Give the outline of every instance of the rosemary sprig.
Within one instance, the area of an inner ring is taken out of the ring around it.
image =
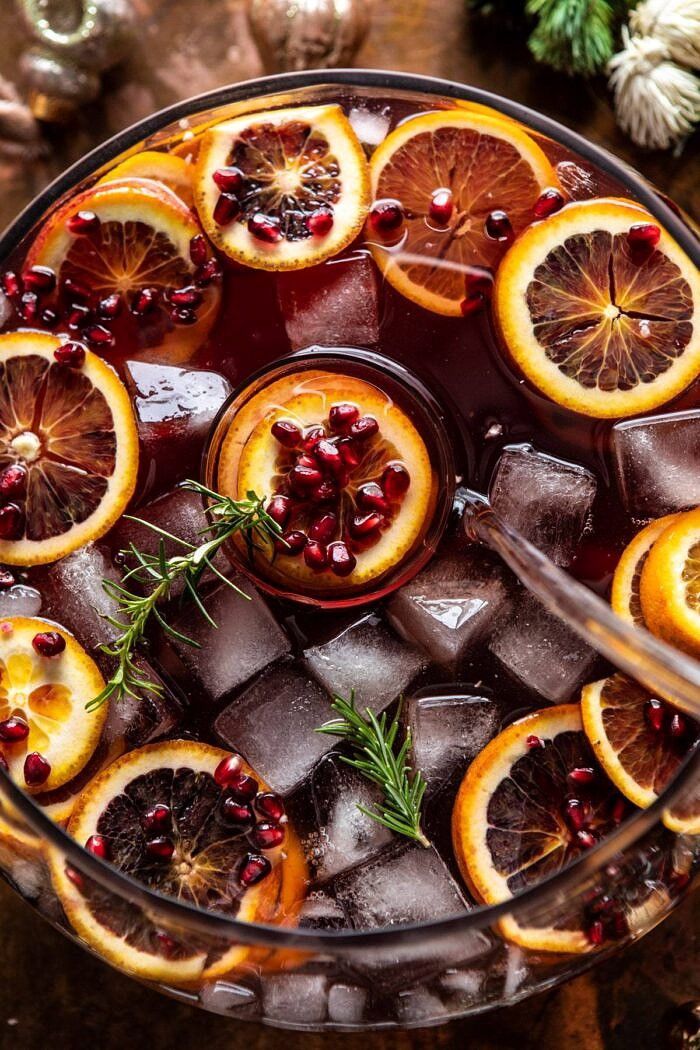
[[[333,699],[332,708],[340,717],[317,728],[317,732],[337,736],[347,741],[358,753],[357,757],[341,756],[343,760],[381,788],[384,800],[373,810],[357,805],[360,811],[378,823],[403,836],[428,847],[430,843],[421,830],[421,809],[426,783],[420,771],[412,772],[408,759],[411,742],[410,731],[407,731],[403,744],[396,753],[394,747],[400,724],[398,715],[387,725],[386,712],[377,717],[368,707],[365,718],[357,709],[353,690],[349,701],[337,695]]]
[[[115,640],[100,647],[103,652],[117,661],[115,671],[100,694],[86,704],[90,712],[112,697],[120,699],[127,695],[137,698],[145,692],[160,693],[161,686],[149,679],[134,661],[149,624],[153,619],[173,638],[196,647],[198,643],[175,629],[163,616],[160,606],[171,597],[176,581],[184,582],[183,596],[191,599],[212,628],[217,626],[206,610],[198,589],[203,573],[209,570],[248,601],[248,596],[216,568],[213,559],[220,547],[236,534],[243,534],[250,550],[256,549],[258,539],[268,544],[281,535],[280,526],[264,511],[265,499],[250,491],[244,500],[235,500],[223,496],[195,481],[186,481],[183,486],[205,497],[209,502],[210,525],[202,532],[202,542],[196,546],[138,517],[126,516],[131,520],[147,527],[161,536],[156,554],[142,552],[132,543],[123,554],[137,563],[124,574],[121,581],[103,580],[102,585],[107,595],[118,603],[119,609],[115,615],[106,615],[105,619],[120,632]],[[182,554],[166,556],[165,539],[182,547]],[[132,580],[148,587],[147,593],[136,593],[126,585]]]

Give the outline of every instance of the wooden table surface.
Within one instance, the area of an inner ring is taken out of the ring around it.
[[[468,1047],[472,1050],[631,1050],[661,1050],[661,1019],[670,1006],[700,996],[700,918],[696,895],[659,929],[618,957],[563,987],[484,1018],[420,1032],[351,1036],[299,1035],[230,1022],[169,1001],[114,972],[54,931],[0,884],[0,1049],[38,1050],[51,1041],[68,1050],[93,1046],[102,1050],[188,1050],[205,1046],[212,1050],[271,1050],[283,1041],[290,1050],[322,1050],[339,1045],[370,1050],[416,1047]],[[603,85],[570,80],[532,63],[521,35],[510,36],[497,25],[480,24],[466,14],[464,0],[374,0],[371,32],[356,65],[432,74],[497,91],[543,111],[606,146],[639,169],[697,219],[700,214],[699,135],[679,154],[646,154],[634,148],[616,128]],[[235,0],[133,0],[141,24],[127,62],[106,77],[104,95],[66,127],[47,131],[47,159],[27,166],[0,163],[0,225],[4,225],[47,181],[84,152],[124,126],[180,98],[261,73],[260,63],[247,31],[243,6]],[[15,80],[18,57],[27,42],[10,0],[0,0],[0,74]]]

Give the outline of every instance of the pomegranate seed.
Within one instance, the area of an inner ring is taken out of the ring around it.
[[[334,574],[342,578],[350,575],[354,570],[357,564],[356,559],[343,541],[337,541],[330,544],[327,552],[331,570]]]
[[[110,855],[110,850],[108,840],[103,836],[99,834],[92,834],[84,845],[86,850],[96,856],[103,859],[109,859]]]
[[[660,228],[654,224],[650,223],[640,223],[632,225],[627,233],[627,241],[629,245],[633,250],[634,254],[638,254],[643,257],[647,257],[652,254],[659,242],[661,234]]]
[[[685,734],[687,729],[687,724],[685,718],[680,713],[676,712],[672,715],[669,725],[669,732],[672,737],[679,738]]]
[[[502,242],[509,241],[513,235],[513,230],[507,212],[503,210],[497,209],[487,215],[485,223],[485,229],[488,236],[493,239]]]
[[[56,274],[52,268],[41,266],[34,266],[23,273],[22,277],[26,288],[39,294],[48,294],[56,287]]]
[[[410,486],[411,480],[409,472],[402,463],[389,463],[382,474],[381,487],[387,499],[393,502],[397,501],[406,493]]]
[[[600,946],[604,941],[604,928],[603,924],[600,920],[596,920],[587,928],[586,932],[589,942],[596,946]]]
[[[86,348],[80,343],[76,341],[68,341],[57,348],[54,352],[54,358],[59,364],[73,368],[80,368],[84,365],[86,356]]]
[[[649,698],[646,703],[644,712],[646,721],[650,728],[657,733],[663,730],[665,718],[665,705],[659,700],[655,698]]]
[[[337,530],[338,520],[336,514],[332,513],[326,513],[315,519],[309,529],[308,535],[310,540],[317,541],[322,544],[328,544],[333,538]]]
[[[62,282],[62,289],[71,302],[80,301],[86,301],[90,300],[92,294],[90,288],[85,284],[71,277],[66,277]]]
[[[97,324],[92,324],[84,330],[85,338],[91,343],[97,346],[106,347],[110,347],[114,345],[114,336],[108,329],[101,325]]]
[[[42,311],[41,318],[42,323],[48,328],[52,329],[58,323],[58,314],[52,308],[46,308]]]
[[[148,840],[145,845],[145,849],[149,856],[164,862],[169,862],[175,851],[174,843],[169,837],[160,835]]]
[[[585,812],[579,799],[570,799],[566,801],[565,812],[567,821],[575,832],[583,828],[585,824]]]
[[[37,752],[32,752],[27,755],[25,759],[23,771],[25,783],[30,786],[38,786],[46,782],[51,772],[51,766],[44,756]]]
[[[403,209],[399,201],[392,199],[377,200],[373,205],[369,214],[369,223],[373,230],[382,237],[395,232],[403,226],[404,218]]]
[[[16,582],[15,577],[12,572],[6,569],[0,569],[0,590],[6,590],[13,586]]]
[[[66,225],[69,232],[75,235],[86,235],[94,233],[100,228],[100,220],[94,212],[86,210],[82,210],[77,212],[67,220]]]
[[[611,813],[611,818],[615,824],[619,824],[624,818],[626,814],[627,808],[625,800],[622,798],[618,798],[614,801]]]
[[[363,416],[350,425],[349,430],[349,436],[358,440],[363,441],[373,437],[379,432],[379,426],[377,421],[374,417],[368,416]]]
[[[291,510],[291,502],[288,497],[281,495],[275,495],[268,503],[266,509],[266,513],[282,528],[287,524]]]
[[[155,931],[154,938],[157,941],[160,952],[168,959],[174,958],[180,950],[178,943],[169,935],[162,931]]]
[[[214,258],[210,258],[196,269],[194,275],[194,283],[200,286],[207,286],[218,280],[222,277],[222,271],[218,261]]]
[[[243,174],[240,169],[233,167],[223,167],[216,170],[213,174],[212,178],[217,187],[224,193],[235,195],[240,190],[243,180]]]
[[[39,311],[39,302],[37,294],[31,291],[27,291],[22,294],[20,301],[20,305],[18,308],[21,318],[27,323],[33,323],[37,320]]]
[[[196,266],[200,266],[206,263],[208,254],[208,249],[206,240],[202,234],[198,234],[191,238],[189,245],[189,254],[191,262]]]
[[[267,243],[277,243],[282,237],[279,220],[273,217],[267,216],[259,212],[251,216],[247,225],[249,233],[257,239]]]
[[[304,493],[318,485],[320,485],[323,479],[319,470],[312,467],[297,464],[290,473],[289,477],[290,483],[294,491]]]
[[[333,481],[326,479],[312,489],[310,497],[313,502],[320,503],[327,502],[336,499],[338,494],[338,489],[336,485]]]
[[[229,776],[225,785],[226,790],[239,801],[249,801],[253,799],[258,792],[259,788],[258,782],[251,776],[241,772],[236,773],[236,774]]]
[[[174,323],[182,325],[194,325],[197,321],[197,316],[194,310],[182,307],[171,310],[170,317]]]
[[[49,658],[58,656],[66,649],[66,640],[58,631],[49,631],[38,633],[32,638],[32,645],[37,654]]]
[[[115,318],[121,311],[123,304],[122,299],[119,293],[113,293],[99,301],[97,309],[98,315],[105,320],[110,320]]]
[[[436,224],[442,226],[446,226],[449,222],[452,216],[454,207],[452,191],[446,188],[441,188],[434,191],[431,197],[429,208],[429,218]]]
[[[355,515],[352,520],[351,526],[351,530],[353,534],[359,537],[366,536],[380,528],[384,521],[384,516],[376,512],[372,512],[364,515]]]
[[[13,503],[9,503],[0,508],[0,540],[15,540],[20,538],[24,530],[24,516],[20,507]]]
[[[264,817],[275,822],[280,822],[285,816],[285,808],[282,799],[277,795],[270,792],[257,794],[254,804],[256,809],[259,814]]]
[[[326,549],[323,545],[311,539],[306,545],[303,552],[304,560],[308,567],[313,570],[320,571],[326,568],[328,559]]]
[[[317,424],[304,429],[302,446],[305,451],[311,452],[319,441],[326,437],[325,429],[320,425]],[[313,464],[317,465],[316,460]]]
[[[221,760],[214,772],[214,780],[222,788],[226,788],[231,780],[237,778],[240,773],[242,765],[242,759],[240,755],[234,753]]]
[[[291,555],[295,555],[301,552],[305,547],[307,543],[307,536],[303,531],[297,530],[292,530],[284,533],[282,538],[285,542],[285,546],[282,552]]]
[[[356,405],[349,403],[340,403],[331,406],[329,413],[329,422],[330,428],[334,431],[344,431],[360,417],[360,410]]]
[[[276,848],[284,841],[285,833],[284,828],[275,823],[263,822],[259,822],[252,830],[250,834],[251,841],[259,849],[264,850],[268,850]]]
[[[233,797],[228,797],[223,800],[221,807],[222,815],[224,819],[233,824],[240,826],[251,826],[254,822],[255,818],[251,806],[247,803],[239,801]]]
[[[0,722],[0,740],[6,743],[14,743],[26,740],[29,734],[29,727],[27,722],[23,719],[16,716],[13,716]]]
[[[20,295],[22,288],[20,280],[16,272],[7,270],[2,276],[0,283],[2,290],[10,299]]]
[[[576,838],[580,845],[587,849],[593,847],[596,843],[596,838],[590,830],[580,829],[576,831]]]
[[[535,219],[541,220],[560,210],[564,204],[564,197],[557,189],[551,188],[546,188],[540,195],[535,203],[533,210]]]
[[[3,469],[0,473],[0,499],[9,500],[24,493],[26,486],[28,473],[26,467],[20,464],[11,464]]]
[[[79,330],[85,326],[92,318],[92,312],[89,307],[83,304],[73,304],[67,316],[67,324],[69,329],[75,331]]]
[[[228,193],[221,193],[218,198],[213,211],[213,217],[215,222],[220,226],[229,224],[236,218],[240,211],[240,205],[236,197]]]
[[[573,782],[580,785],[587,785],[593,782],[596,778],[596,771],[591,767],[577,767],[568,772],[568,778]]]
[[[383,514],[389,513],[389,504],[381,487],[375,482],[368,482],[360,487],[357,491],[356,496],[357,505],[364,509],[376,510]]]
[[[158,303],[159,297],[159,293],[157,289],[149,287],[145,287],[137,293],[131,306],[132,312],[137,316],[142,316],[146,315],[154,310]]]
[[[85,886],[85,881],[83,875],[71,866],[65,864],[64,871],[65,875],[69,880],[78,890],[82,892]]]
[[[248,887],[259,882],[269,874],[272,869],[270,861],[264,856],[251,854],[247,854],[243,861],[239,870],[239,879],[242,885]]]
[[[361,457],[355,444],[349,439],[345,438],[340,440],[337,446],[342,460],[346,468],[353,469],[358,466],[361,461]]]
[[[279,420],[272,424],[271,433],[280,444],[286,448],[294,448],[298,447],[302,437],[301,429],[293,422],[286,420]]]
[[[529,750],[533,750],[537,749],[544,748],[545,745],[543,740],[538,736],[534,734],[529,734],[526,739],[526,745]]]
[[[202,292],[196,286],[192,285],[173,290],[169,293],[169,299],[172,305],[195,308],[201,305],[203,298]]]
[[[306,224],[311,236],[324,237],[328,235],[333,227],[334,223],[334,216],[332,208],[325,206],[318,209],[309,215],[306,220]]]
[[[159,802],[150,809],[143,815],[142,822],[146,831],[163,831],[171,825],[171,811],[169,806]]]
[[[324,467],[336,471],[342,466],[341,456],[336,445],[325,438],[321,438],[313,447],[314,454]]]

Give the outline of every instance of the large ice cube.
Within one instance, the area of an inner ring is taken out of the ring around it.
[[[328,996],[328,1016],[330,1021],[336,1024],[353,1025],[359,1024],[363,1020],[369,997],[368,989],[356,985],[343,982],[331,986]]]
[[[326,1019],[328,996],[328,982],[325,974],[284,972],[277,974],[263,974],[260,981],[263,1012],[267,1018],[288,1023],[307,1024],[319,1024]]]
[[[163,639],[166,655],[168,647],[175,652],[191,677],[187,690],[192,693],[199,687],[212,703],[217,703],[269,664],[287,653],[290,648],[289,641],[275,620],[265,602],[250,582],[242,576],[234,576],[231,581],[243,594],[223,582],[204,599],[205,609],[217,626],[213,628],[193,601],[185,601],[178,614],[169,621],[175,630],[195,642],[196,646],[170,636]],[[165,655],[165,667],[171,670]]]
[[[378,296],[376,269],[368,252],[360,250],[335,258],[310,271],[304,270],[280,274],[278,278],[278,294],[287,332],[293,351],[312,345],[373,347],[377,344],[379,337]]]
[[[120,699],[112,698],[109,702],[109,709],[102,736],[106,744],[111,747],[120,742],[132,748],[158,740],[172,733],[181,721],[183,711],[182,704],[160,675],[139,655],[134,661],[142,677],[160,686],[160,693],[144,689],[139,697],[124,696]]]
[[[689,508],[700,504],[700,409],[656,417],[626,421],[613,427],[613,447],[618,484],[625,507],[630,514],[640,518],[655,517]]]
[[[598,655],[557,617],[549,613],[536,598],[528,595],[522,598],[511,618],[491,640],[490,649],[502,665],[523,685],[553,703],[576,700],[579,688],[592,675]]]
[[[498,731],[502,714],[494,700],[472,693],[457,693],[446,688],[444,691],[425,691],[409,699],[403,712],[412,737],[412,762],[414,769],[421,770],[430,792],[464,771],[469,764]]]
[[[317,761],[333,746],[334,739],[328,735],[316,733],[315,729],[331,719],[332,713],[327,693],[312,679],[290,662],[269,668],[218,716],[214,724],[215,732],[227,747],[240,751],[274,791],[285,795],[308,775]]]
[[[566,462],[538,452],[528,445],[516,445],[505,448],[498,463],[490,488],[491,503],[500,516],[559,565],[566,566],[573,560],[596,495],[596,480],[591,472],[577,464]]]
[[[509,592],[504,571],[488,552],[475,548],[466,549],[436,556],[416,577],[401,588],[390,600],[387,611],[391,624],[405,637],[419,644],[433,660],[454,675],[467,654],[492,628],[509,605]]]
[[[438,994],[421,985],[411,988],[405,989],[398,994],[395,1005],[397,1020],[401,1025],[420,1025],[446,1017],[450,1010],[442,1001]]]
[[[330,755],[319,763],[312,775],[312,789],[317,821],[320,832],[318,848],[316,852],[317,874],[320,879],[326,879],[364,860],[378,852],[395,838],[390,831],[359,810],[358,805],[372,810],[382,798],[381,790],[336,755]]]
[[[310,669],[330,694],[339,694],[348,700],[354,688],[357,708],[363,711],[368,707],[378,713],[405,691],[408,685],[425,667],[424,657],[417,649],[398,638],[371,615],[356,623],[326,643],[307,650],[305,656]]]
[[[42,595],[36,588],[22,583],[17,583],[4,590],[0,591],[0,618],[16,616],[34,617],[39,615],[42,608]]]

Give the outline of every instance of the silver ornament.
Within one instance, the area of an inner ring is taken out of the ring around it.
[[[266,70],[270,72],[282,72],[316,68],[330,68],[350,65],[364,40],[369,27],[369,12],[367,0],[248,0],[247,14],[251,32]]]

